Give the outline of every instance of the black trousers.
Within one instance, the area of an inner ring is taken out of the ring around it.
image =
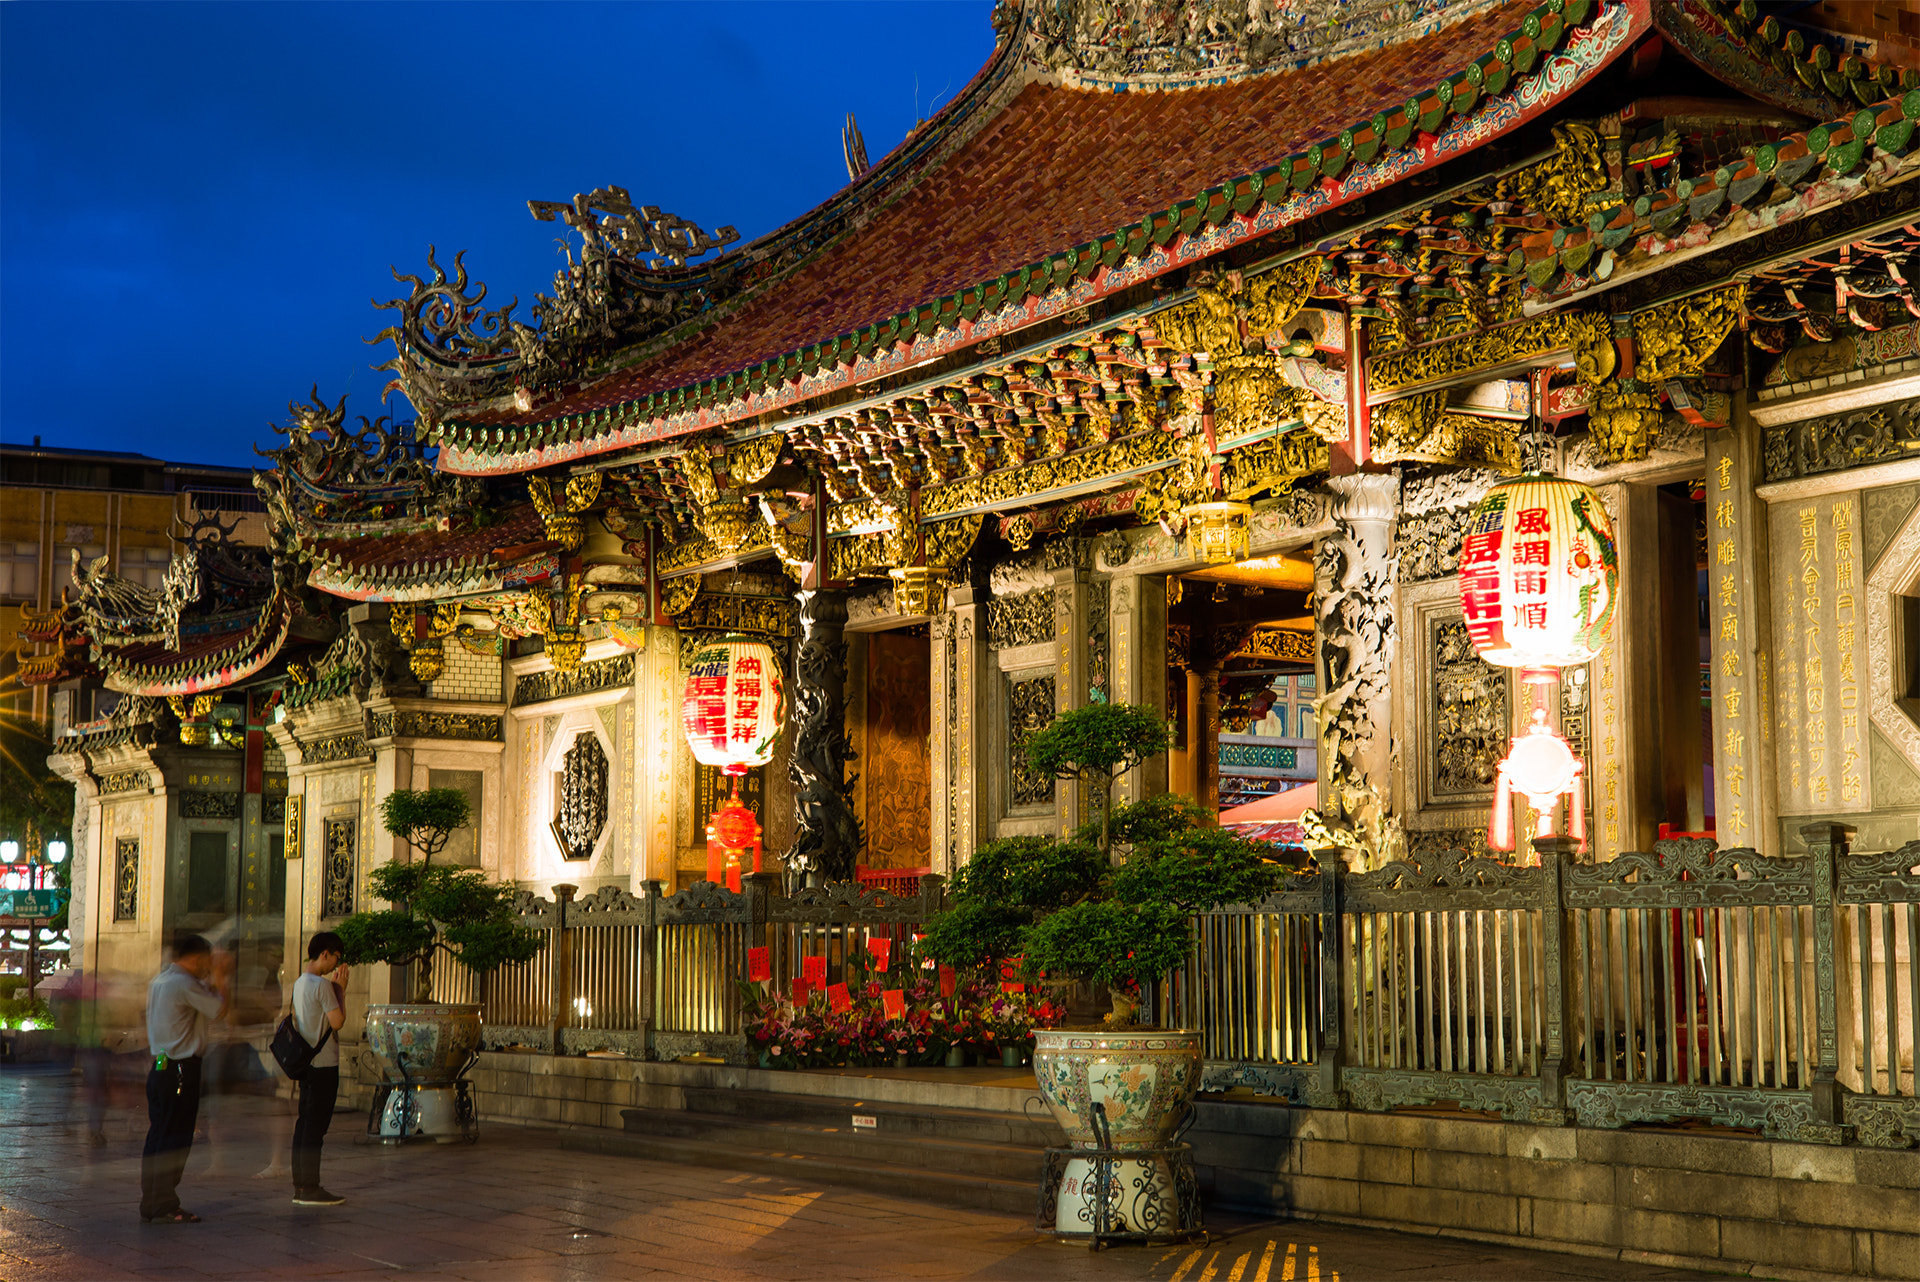
[[[201,1092],[201,1060],[197,1057],[170,1061],[165,1069],[149,1069],[146,1086],[150,1125],[143,1149],[141,1172],[141,1214],[144,1219],[170,1214],[180,1209],[177,1188],[187,1162],[195,1128]]]
[[[298,1113],[293,1135],[291,1162],[295,1192],[319,1187],[322,1144],[330,1123],[338,1093],[339,1071],[338,1067],[309,1067],[299,1084]]]

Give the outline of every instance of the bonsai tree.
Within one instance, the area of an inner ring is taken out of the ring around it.
[[[1132,1022],[1141,986],[1184,964],[1192,950],[1191,915],[1226,903],[1265,898],[1284,870],[1269,847],[1218,829],[1208,811],[1187,798],[1155,797],[1130,806],[1104,807],[1097,828],[1090,820],[1069,842],[1033,836],[1005,839],[982,846],[952,880],[948,908],[928,923],[925,942],[932,955],[951,965],[978,967],[1017,955],[1029,973],[1107,987],[1113,1009],[1105,1020],[1115,1024]],[[1036,771],[1109,786],[1117,776],[1167,745],[1166,727],[1154,711],[1134,705],[1094,705],[1065,713],[1026,741],[1025,750]],[[1116,869],[1109,859],[1115,835],[1132,846],[1128,859]]]
[[[1116,778],[1152,755],[1166,750],[1171,742],[1168,728],[1160,713],[1141,705],[1094,703],[1060,714],[1049,726],[1028,736],[1022,746],[1031,767],[1038,773],[1058,779],[1076,780],[1097,787],[1101,798],[1100,850],[1103,855],[1111,854],[1111,789]]]
[[[968,863],[954,873],[948,888],[948,907],[927,923],[923,945],[930,955],[959,968],[989,968],[1001,960],[1019,955],[1022,932],[1043,915],[1073,903],[1101,882],[1107,871],[1106,858],[1089,844],[1032,836],[1000,839],[978,848]]]
[[[431,864],[432,856],[443,849],[453,830],[466,824],[471,810],[464,794],[456,789],[395,790],[381,802],[381,821],[388,832],[407,841],[422,857],[416,862],[392,861],[370,872],[369,883],[375,894],[393,904],[393,908],[355,913],[338,925],[349,962],[373,961],[412,966],[414,1001],[431,1001],[431,968],[435,953],[445,953],[484,975],[504,964],[530,960],[543,943],[539,932],[520,926],[513,908],[513,887],[490,881],[481,870]]]

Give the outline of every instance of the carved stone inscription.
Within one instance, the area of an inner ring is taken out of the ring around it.
[[[1864,695],[1868,670],[1858,494],[1850,493],[1783,501],[1768,509],[1777,579],[1773,599],[1776,745],[1780,812],[1787,815],[1847,813],[1871,809]],[[1723,751],[1740,757],[1745,745],[1729,721]]]
[[[997,650],[1054,640],[1054,593],[1049,588],[1006,597],[995,597],[988,604],[988,645]]]
[[[1430,794],[1439,797],[1486,793],[1493,788],[1498,761],[1505,755],[1508,737],[1507,674],[1482,660],[1475,651],[1462,618],[1431,620],[1429,649],[1431,657],[1434,738]]]

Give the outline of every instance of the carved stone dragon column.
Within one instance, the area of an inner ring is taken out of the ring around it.
[[[847,609],[845,591],[811,590],[798,593],[802,638],[795,661],[789,777],[794,787],[795,840],[784,861],[788,890],[826,883],[854,881],[857,857],[864,846],[864,832],[851,804],[851,784],[845,767],[854,756],[845,732],[845,689],[848,654],[844,637]]]
[[[1315,546],[1316,616],[1323,687],[1319,759],[1321,810],[1318,818],[1336,834],[1339,844],[1359,848],[1369,868],[1397,858],[1403,845],[1400,820],[1393,812],[1391,774],[1394,750],[1389,682],[1397,643],[1393,615],[1397,565],[1393,531],[1398,499],[1398,477],[1384,472],[1332,477],[1334,531]]]

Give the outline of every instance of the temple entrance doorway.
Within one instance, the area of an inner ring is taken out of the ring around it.
[[[1168,576],[1168,694],[1176,741],[1169,759],[1169,786],[1216,813],[1317,779],[1317,696],[1312,605],[1313,573],[1310,550],[1304,549]]]
[[[852,801],[867,838],[858,867],[863,882],[909,893],[916,888],[914,878],[931,868],[931,651],[927,624],[916,623],[879,631],[847,632],[849,669],[847,723],[851,746],[858,755],[849,772],[858,774]]]

